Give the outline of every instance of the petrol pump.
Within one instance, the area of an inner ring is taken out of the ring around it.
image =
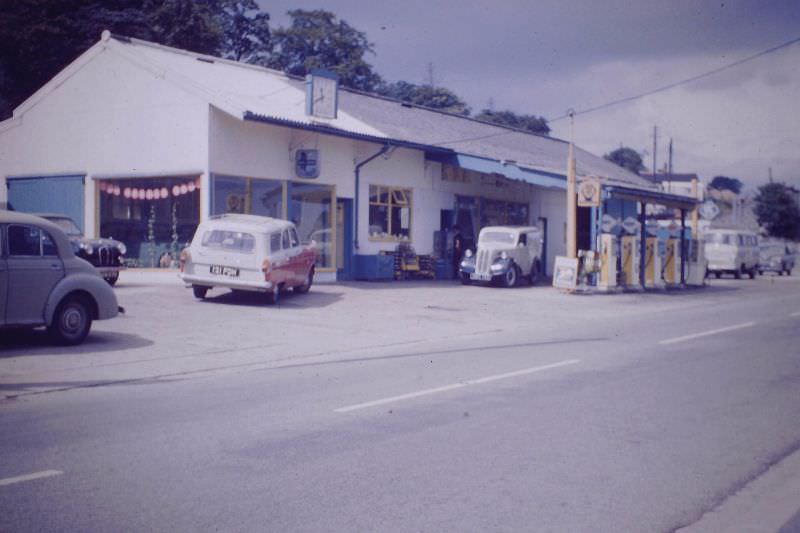
[[[639,273],[640,251],[640,238],[636,235],[626,235],[622,237],[622,251],[621,255],[622,261],[622,284],[629,288],[639,287],[640,283]]]
[[[671,236],[666,240],[665,247],[665,254],[663,272],[663,277],[666,284],[672,286],[681,284],[681,262],[680,239]]]
[[[661,275],[661,255],[659,249],[659,240],[657,236],[650,235],[646,238],[645,261],[645,286],[648,288],[663,288],[663,281]]]
[[[614,291],[617,287],[617,239],[616,235],[608,233],[603,233],[600,237],[600,268],[597,286],[598,290],[605,291]]]

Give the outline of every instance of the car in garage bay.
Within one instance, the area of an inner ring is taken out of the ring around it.
[[[76,256],[68,236],[54,223],[33,215],[0,210],[0,328],[32,328],[45,326],[53,339],[60,344],[71,345],[82,343],[90,331],[92,321],[113,318],[121,311],[114,292],[90,263]]]
[[[307,245],[300,242],[295,224],[285,220],[253,215],[225,214],[212,217],[198,226],[190,246],[182,251],[180,259],[182,280],[193,289],[194,297],[204,299],[209,289],[219,287],[234,290],[259,292],[266,293],[271,303],[278,303],[281,291],[291,288],[297,293],[307,293],[312,286],[315,272],[316,248],[313,242]]]

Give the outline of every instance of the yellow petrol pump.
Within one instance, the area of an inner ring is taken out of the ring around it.
[[[661,256],[659,250],[659,239],[655,236],[649,236],[646,238],[645,263],[645,286],[648,288],[659,288],[663,287],[663,281],[661,277]]]
[[[675,238],[670,237],[666,241],[664,265],[664,273],[663,278],[667,285],[678,285],[681,281],[681,277],[680,273],[681,265],[680,240]]]
[[[630,288],[640,286],[639,272],[640,252],[640,240],[638,236],[634,235],[626,235],[622,237],[622,284]]]
[[[617,286],[617,240],[615,235],[606,233],[600,235],[600,269],[597,286],[599,290],[606,291],[615,290]]]

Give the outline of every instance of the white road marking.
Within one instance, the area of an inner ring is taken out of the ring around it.
[[[796,312],[794,312],[789,315],[792,317],[800,317],[800,311]]]
[[[38,472],[4,479],[0,479],[0,486],[9,485],[17,483],[55,476],[64,474],[63,472],[58,470],[46,470],[44,471]]]
[[[756,322],[747,322],[741,324],[707,331],[688,335],[659,341],[658,344],[665,345],[681,342],[694,339],[713,335],[754,326]]]
[[[580,363],[580,360],[572,359],[546,365],[524,369],[516,371],[479,378],[434,388],[422,390],[415,392],[376,400],[334,409],[335,412],[342,413],[353,411],[413,398],[435,394],[465,387],[472,385],[476,385],[542,371],[569,365]]]

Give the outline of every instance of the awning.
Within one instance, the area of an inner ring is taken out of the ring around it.
[[[428,159],[458,167],[486,174],[494,174],[501,175],[509,179],[516,180],[543,187],[567,190],[566,176],[558,174],[524,168],[519,166],[516,163],[456,153],[452,154],[429,154]]]
[[[635,201],[666,206],[665,207],[689,210],[694,208],[699,202],[698,200],[687,196],[668,193],[660,191],[641,189],[616,185],[604,185],[604,189],[607,193],[609,198]]]

